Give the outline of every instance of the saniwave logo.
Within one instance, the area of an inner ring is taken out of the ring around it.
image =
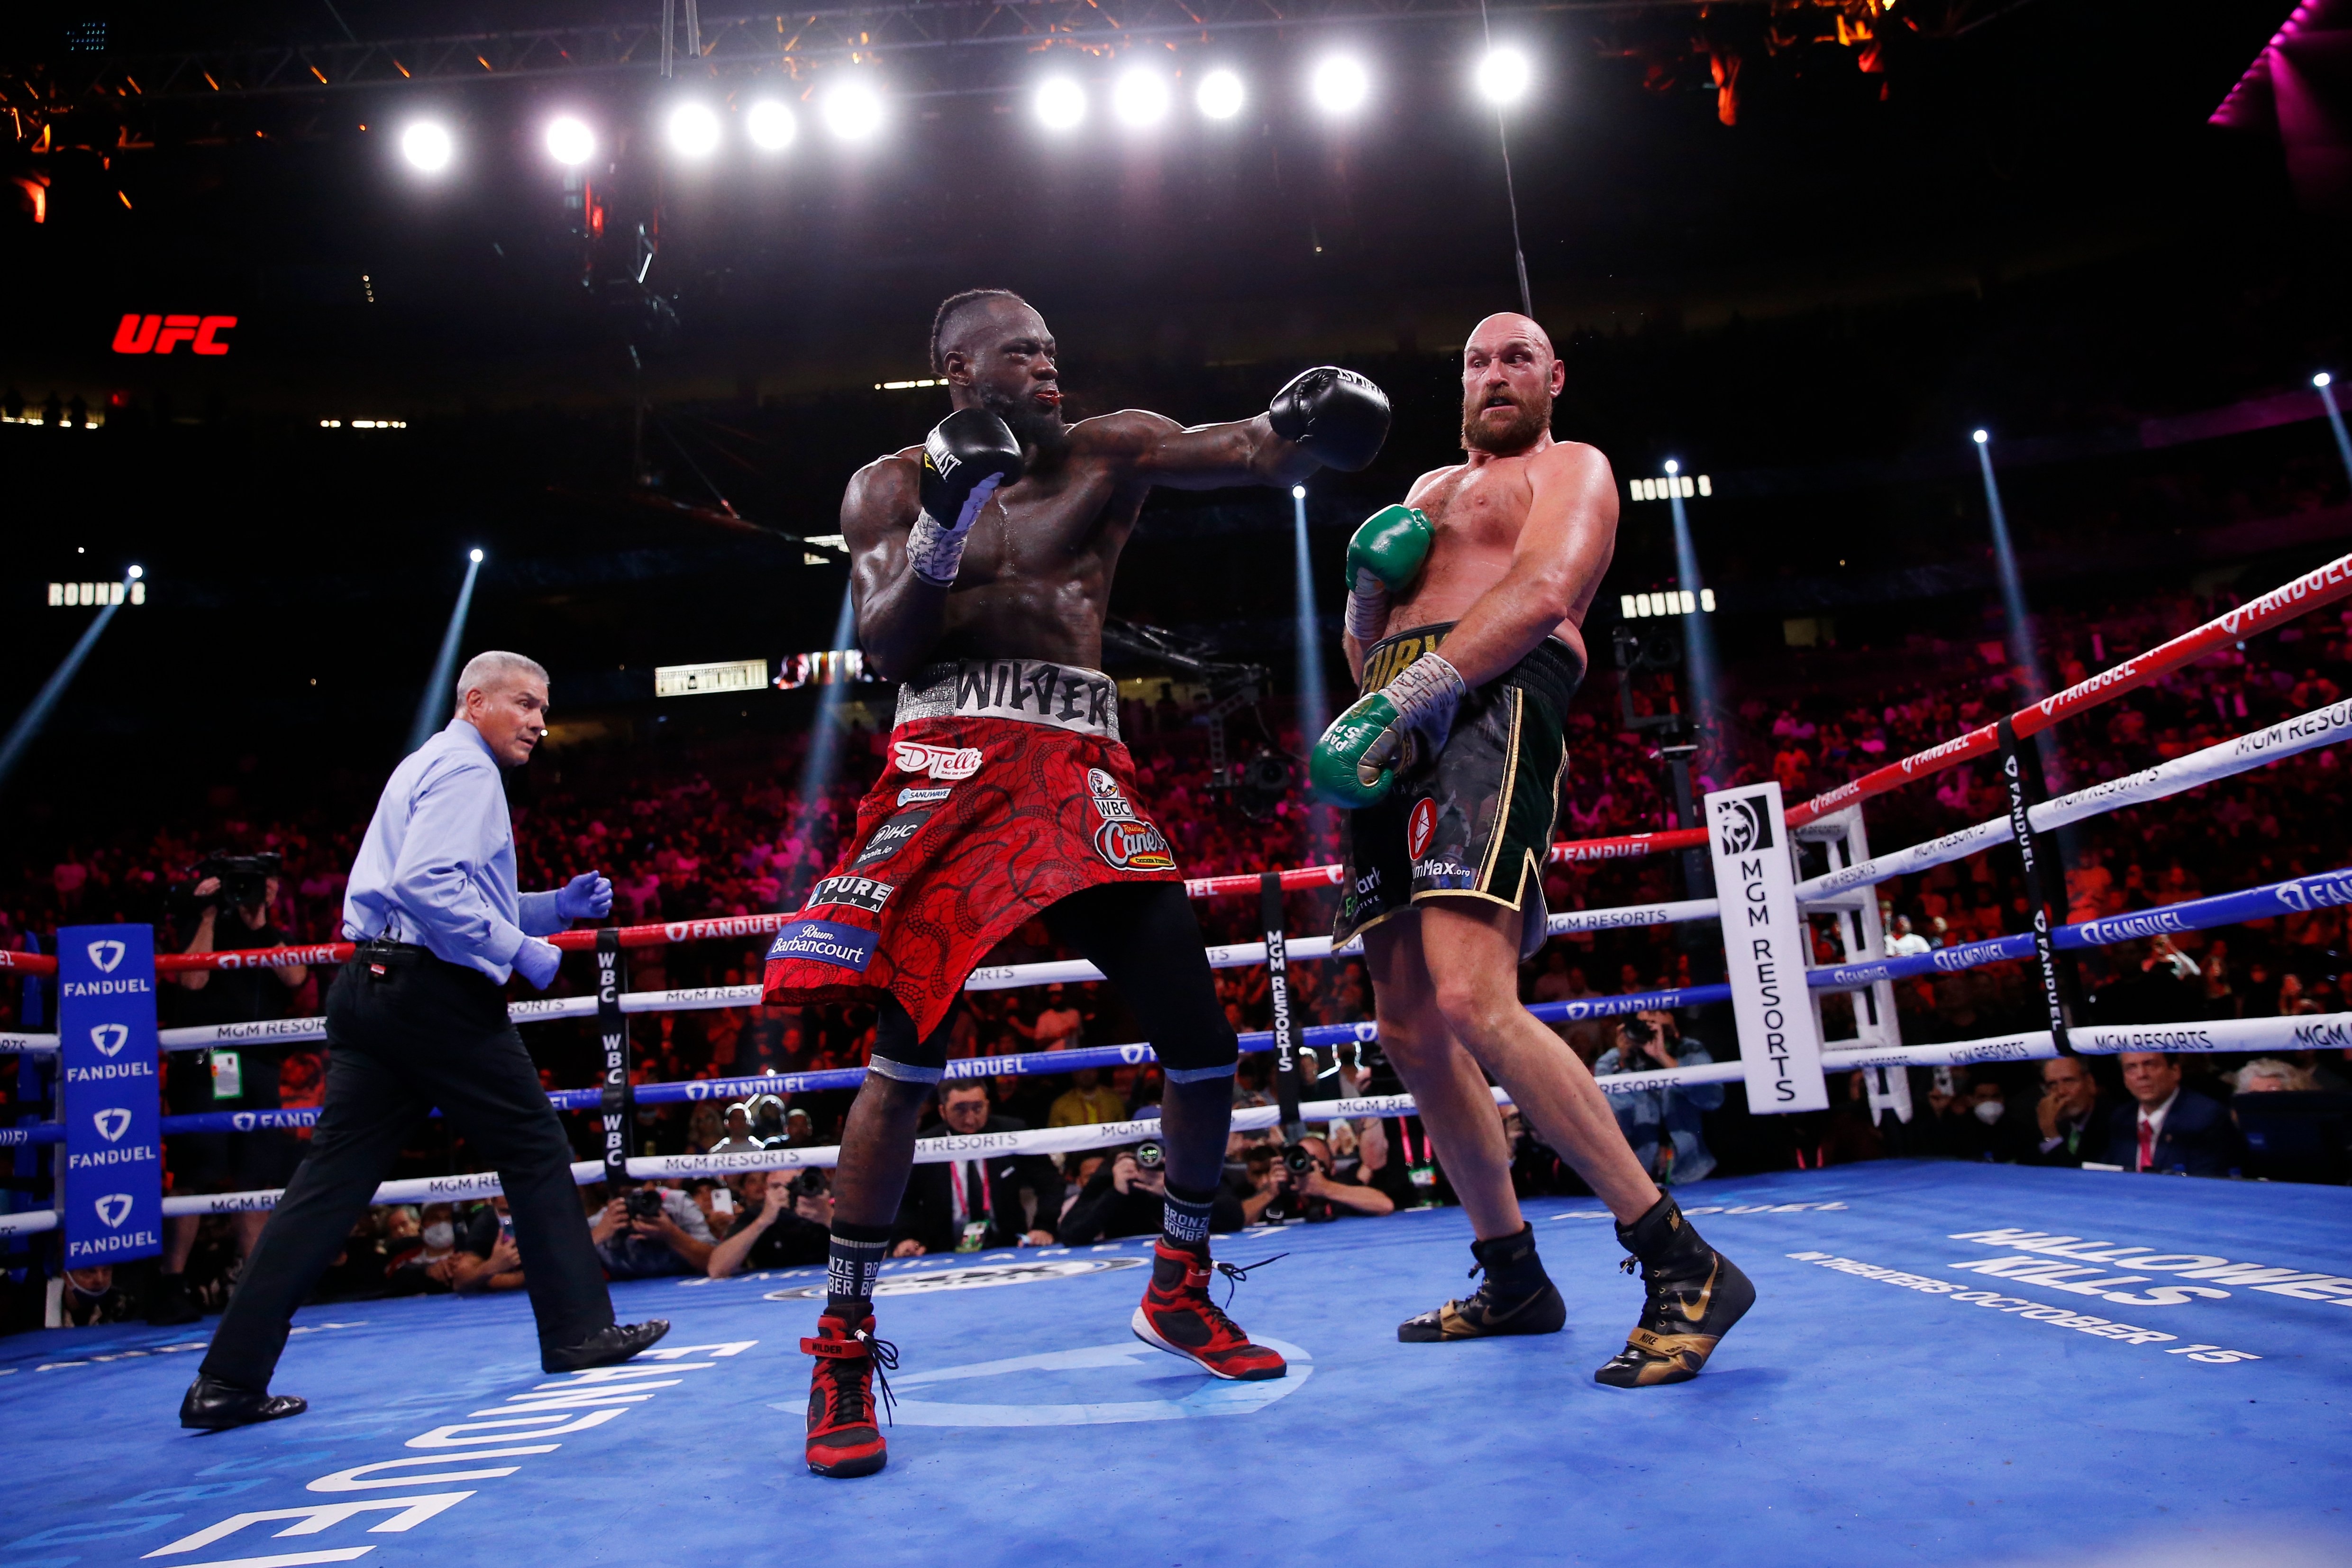
[[[780,930],[767,954],[769,960],[798,958],[863,973],[870,963],[879,932],[827,921],[806,920]]]
[[[128,1027],[121,1024],[102,1024],[93,1027],[91,1031],[92,1044],[101,1054],[110,1058],[118,1055],[127,1043],[129,1035]]]
[[[100,940],[88,944],[88,955],[94,966],[102,973],[111,973],[123,960],[127,951],[125,943],[118,940]]]
[[[1729,857],[1770,848],[1775,841],[1769,795],[1760,793],[1716,801],[1717,825],[1722,853]]]

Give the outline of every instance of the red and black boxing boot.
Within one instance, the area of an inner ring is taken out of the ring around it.
[[[1511,1236],[1472,1243],[1475,1263],[1470,1274],[1486,1276],[1468,1300],[1448,1300],[1442,1307],[1415,1316],[1398,1327],[1398,1339],[1403,1342],[1434,1342],[1511,1334],[1546,1334],[1561,1331],[1567,1319],[1564,1302],[1538,1258],[1531,1224]]]
[[[1151,1281],[1130,1321],[1135,1335],[1145,1342],[1190,1360],[1218,1377],[1230,1380],[1255,1381],[1279,1379],[1286,1374],[1286,1363],[1279,1353],[1253,1342],[1210,1298],[1209,1286],[1216,1271],[1240,1280],[1248,1270],[1229,1264],[1213,1265],[1205,1241],[1194,1247],[1172,1243],[1163,1236],[1155,1245]]]
[[[1702,1240],[1671,1198],[1663,1196],[1631,1226],[1617,1226],[1617,1237],[1632,1255],[1622,1266],[1629,1274],[1639,1263],[1646,1294],[1643,1310],[1623,1350],[1593,1373],[1597,1382],[1622,1388],[1677,1383],[1696,1377],[1723,1336],[1751,1307],[1757,1296],[1752,1283],[1734,1264]]]
[[[815,1356],[808,1409],[805,1457],[812,1473],[841,1479],[879,1472],[887,1464],[887,1444],[875,1420],[874,1389],[878,1381],[886,1405],[892,1400],[885,1373],[897,1366],[897,1347],[873,1337],[874,1319],[866,1314],[854,1329],[848,1318],[830,1310],[820,1318],[817,1336],[801,1340],[801,1352]]]

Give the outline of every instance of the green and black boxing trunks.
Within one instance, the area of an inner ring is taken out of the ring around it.
[[[1549,637],[1506,674],[1468,692],[1456,710],[1446,743],[1433,755],[1420,754],[1398,773],[1391,793],[1377,804],[1348,813],[1343,843],[1344,889],[1333,937],[1335,945],[1430,897],[1467,897],[1519,909],[1528,916],[1522,953],[1542,942],[1546,921],[1540,879],[1557,811],[1559,783],[1565,761],[1564,720],[1584,670],[1573,651]],[[1453,623],[1416,627],[1384,637],[1365,655],[1362,691],[1384,686],[1419,656],[1440,648]]]

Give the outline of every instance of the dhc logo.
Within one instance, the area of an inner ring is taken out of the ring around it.
[[[118,940],[100,940],[88,944],[88,953],[91,963],[102,973],[110,973],[121,963],[127,951],[124,943]]]
[[[110,1058],[116,1056],[127,1043],[129,1032],[127,1026],[121,1024],[105,1024],[93,1026],[91,1033],[93,1046],[103,1055]],[[120,943],[101,944],[121,948]]]

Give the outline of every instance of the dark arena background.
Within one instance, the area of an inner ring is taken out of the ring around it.
[[[2352,883],[2352,459],[2336,380],[2352,369],[2352,3],[2228,0],[913,0],[745,14],[680,0],[311,0],[188,5],[96,1],[0,13],[0,1567],[636,1561],[1204,1562],[2314,1564],[2352,1561],[2343,1417],[2352,1383],[2352,1010],[2344,963]],[[1234,1315],[1290,1363],[1280,1382],[1220,1382],[1124,1329],[1153,1251],[1160,1068],[1129,1005],[1034,919],[989,953],[955,1011],[948,1083],[979,1083],[1025,1182],[1005,1233],[907,1208],[875,1294],[898,1358],[888,1469],[860,1482],[809,1475],[801,1448],[835,1156],[877,1033],[871,1002],[766,1005],[764,952],[859,840],[857,803],[890,763],[894,692],[858,647],[841,497],[862,464],[919,443],[950,406],[928,337],[940,300],[972,287],[1018,289],[1054,331],[1069,418],[1146,407],[1191,424],[1249,418],[1301,370],[1340,364],[1385,390],[1394,422],[1376,461],[1287,487],[1152,492],[1117,574],[1104,651],[1139,797],[1189,883],[1241,1062],[1222,1202]],[[1628,1391],[1594,1382],[1636,1302],[1604,1205],[1497,1091],[1515,1188],[1569,1310],[1563,1333],[1422,1345],[1393,1331],[1464,1285],[1470,1224],[1382,1046],[1361,952],[1331,950],[1343,815],[1307,789],[1308,749],[1353,695],[1341,638],[1350,533],[1426,471],[1461,461],[1462,345],[1483,316],[1528,308],[1566,366],[1551,426],[1614,470],[1617,547],[1591,610],[1543,889],[1551,924],[1517,997],[1598,1077],[1641,1162],[1757,1283],[1759,1305],[1692,1383]],[[439,1117],[422,1119],[295,1324],[277,1384],[312,1402],[299,1420],[199,1435],[173,1413],[320,1106],[346,880],[387,774],[448,720],[457,670],[485,648],[543,663],[552,700],[539,753],[505,775],[523,889],[602,870],[613,912],[576,925],[552,988],[509,987],[624,1319],[669,1318],[670,1338],[627,1366],[542,1373],[490,1163]],[[814,1250],[730,1251],[775,1173]],[[1769,1038],[1738,964],[1755,925],[1788,942]]]

